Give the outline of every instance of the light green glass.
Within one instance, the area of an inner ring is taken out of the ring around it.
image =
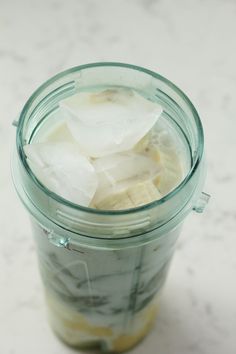
[[[30,98],[21,112],[17,127],[16,150],[13,159],[13,177],[17,192],[30,214],[36,243],[40,269],[44,285],[51,325],[60,338],[70,345],[81,348],[98,347],[103,351],[122,352],[132,347],[146,335],[154,322],[157,305],[157,298],[165,280],[183,220],[192,209],[202,212],[209,197],[202,192],[205,173],[203,129],[197,112],[187,97],[173,84],[159,75],[143,68],[121,63],[96,63],[73,68],[57,75],[41,86]],[[138,91],[148,98],[163,105],[164,113],[161,119],[171,127],[183,142],[185,157],[189,167],[184,180],[172,191],[162,199],[143,206],[123,211],[104,211],[83,207],[72,203],[53,193],[40,183],[30,170],[23,149],[23,145],[32,141],[42,127],[57,111],[59,101],[81,90],[96,87],[128,87]]]

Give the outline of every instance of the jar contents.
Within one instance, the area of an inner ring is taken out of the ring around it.
[[[177,186],[183,178],[184,172],[180,149],[176,138],[166,126],[158,123],[164,109],[157,103],[145,98],[134,90],[123,88],[115,88],[89,92],[80,92],[61,101],[58,109],[53,120],[47,122],[47,127],[31,143],[24,146],[28,165],[38,180],[51,191],[72,202],[84,206],[104,210],[120,210],[138,207],[162,198]]]

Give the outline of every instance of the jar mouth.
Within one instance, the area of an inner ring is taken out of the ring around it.
[[[204,147],[204,137],[203,128],[198,114],[194,106],[190,100],[177,86],[167,79],[157,73],[145,68],[135,65],[117,62],[96,62],[73,67],[61,72],[51,78],[41,85],[30,97],[24,106],[20,115],[18,123],[16,144],[18,153],[27,173],[36,185],[39,188],[50,197],[59,203],[63,204],[72,209],[92,214],[107,216],[124,215],[145,211],[161,205],[175,196],[186,184],[191,178],[198,167],[202,159]],[[83,206],[74,203],[51,191],[38,180],[28,165],[26,156],[23,147],[24,146],[23,131],[24,120],[32,105],[40,94],[51,84],[68,75],[86,69],[95,68],[97,67],[118,67],[130,69],[144,73],[163,82],[183,100],[190,110],[192,115],[193,116],[197,131],[197,150],[190,168],[185,177],[174,189],[160,199],[156,200],[144,205],[133,208],[121,210],[101,210]]]

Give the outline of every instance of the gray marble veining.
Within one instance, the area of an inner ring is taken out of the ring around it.
[[[235,206],[236,180],[235,154],[236,150],[235,92],[236,88],[236,43],[234,34],[236,30],[236,2],[216,0],[199,1],[195,0],[148,0],[114,1],[50,0],[41,2],[34,0],[8,1],[2,0],[0,8],[0,160],[1,164],[0,183],[1,236],[0,255],[1,300],[0,305],[0,352],[5,354],[24,353],[66,354],[74,352],[63,346],[52,334],[47,323],[33,242],[27,216],[13,189],[10,174],[10,157],[15,132],[11,124],[30,95],[44,80],[62,70],[72,66],[95,61],[120,61],[145,66],[160,73],[173,81],[187,93],[199,111],[205,130],[208,173],[205,190],[213,196],[204,214],[192,214],[187,218],[170,271],[168,281],[164,290],[159,315],[154,330],[142,344],[132,351],[137,354],[160,352],[164,354],[234,354],[236,350],[235,330],[236,326],[236,256],[236,210]]]

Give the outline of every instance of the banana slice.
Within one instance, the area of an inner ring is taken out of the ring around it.
[[[147,149],[150,142],[150,133],[147,134],[134,146],[133,151],[139,153],[143,153]]]
[[[143,137],[140,141],[135,147],[135,151],[142,154],[158,164],[161,168],[160,173],[155,176],[152,180],[154,184],[158,189],[162,195],[165,195],[175,188],[179,184],[183,178],[183,168],[180,157],[177,155],[181,152],[176,151],[176,146],[166,131],[159,133],[155,131],[151,131]]]
[[[141,183],[134,186],[128,189],[127,193],[129,197],[134,205],[134,206],[138,206],[146,204],[158,199],[162,197],[158,190],[155,186],[151,181],[146,181],[148,182]]]
[[[150,158],[156,162],[160,163],[160,155],[159,148],[158,150],[159,145],[156,140],[157,140],[157,134],[152,132],[150,132],[144,136],[135,146],[133,149],[134,152],[142,154]]]
[[[178,157],[176,152],[172,150],[165,151],[161,150],[158,150],[159,158],[159,162],[162,168],[161,172],[153,181],[155,185],[158,189],[162,195],[165,195],[175,188],[181,181],[183,178],[183,170],[180,161],[179,157]]]
[[[162,196],[152,181],[148,180],[148,181],[138,183],[130,187],[124,191],[117,194],[111,195],[97,203],[94,203],[94,207],[98,209],[115,210],[119,210],[137,207],[151,202],[160,199]]]

